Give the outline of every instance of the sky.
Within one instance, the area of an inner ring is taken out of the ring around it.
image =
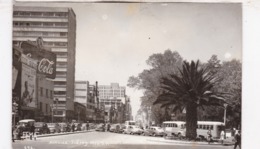
[[[145,69],[148,69],[146,62],[149,56],[155,53],[162,53],[169,48],[174,51],[178,51],[183,58],[189,61],[198,59],[205,62],[215,53],[221,61],[235,59],[242,60],[242,12],[241,5],[237,4],[214,4],[176,3],[68,3],[61,3],[57,4],[47,3],[20,3],[16,5],[33,6],[72,7],[76,15],[77,22],[76,39],[76,80],[89,80],[93,85],[96,80],[101,85],[108,85],[111,83],[116,82],[125,87],[130,76],[136,76]],[[131,99],[134,117],[139,108],[142,91],[126,87],[126,93]]]

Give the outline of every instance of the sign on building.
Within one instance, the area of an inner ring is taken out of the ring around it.
[[[50,51],[45,50],[45,49],[40,48],[37,45],[30,42],[23,42],[21,45],[22,50],[23,48],[23,53],[27,55],[27,56],[32,58],[33,59],[37,60],[38,65],[37,68],[37,73],[40,74],[44,74],[47,78],[54,79],[55,79],[56,75],[56,54]]]
[[[23,54],[21,56],[22,67],[21,80],[21,102],[22,106],[36,108],[36,74],[37,62]]]

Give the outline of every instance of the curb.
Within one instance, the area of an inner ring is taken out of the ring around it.
[[[89,131],[86,130],[84,131],[78,131],[72,132],[58,133],[51,134],[37,135],[37,138],[47,137],[56,136],[64,135],[75,134],[82,133],[91,132],[94,130],[87,130]]]
[[[172,143],[185,144],[189,144],[204,145],[224,145],[220,143],[212,143],[208,144],[207,142],[195,142],[195,141],[193,142],[189,141],[191,142],[187,141],[183,141],[169,140],[152,140],[148,139],[148,141],[159,142],[168,143]]]

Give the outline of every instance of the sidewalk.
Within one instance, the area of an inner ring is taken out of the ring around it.
[[[67,132],[55,133],[51,134],[47,134],[37,135],[37,138],[45,137],[54,136],[64,135],[75,134],[82,133],[91,132],[95,130],[83,130],[85,131],[81,131]]]
[[[221,144],[221,142],[212,142],[209,144],[207,143],[209,142],[195,141],[179,140],[168,139],[162,138],[150,138],[152,139],[148,139],[148,141],[158,142],[167,143],[182,144],[186,144],[199,145],[232,145],[230,144]]]

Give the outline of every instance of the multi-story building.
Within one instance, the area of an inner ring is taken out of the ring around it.
[[[42,37],[43,41],[43,46],[48,48],[57,55],[56,72],[56,77],[54,80],[54,99],[58,99],[58,106],[57,111],[54,116],[57,117],[61,117],[62,121],[71,121],[74,116],[74,92],[75,72],[75,56],[76,34],[76,16],[74,12],[71,8],[45,7],[30,7],[14,6],[13,19],[13,41],[14,45],[19,44],[20,42],[29,40],[34,42],[38,37]]]
[[[90,85],[88,81],[75,81],[75,102],[77,102],[81,104],[85,105],[86,109],[85,117],[86,121],[92,122],[94,121],[96,104],[95,101],[96,96],[95,89],[96,88],[95,85]]]
[[[38,90],[38,101],[37,107],[39,111],[39,114],[35,116],[36,121],[45,122],[49,122],[53,121],[53,115],[52,111],[55,106],[53,98],[54,88],[53,81],[47,79],[43,76],[39,76],[41,75],[37,74]]]
[[[124,121],[123,118],[124,116],[122,116],[118,115],[119,111],[121,111],[120,113],[122,112],[125,107],[125,103],[126,97],[125,93],[126,87],[120,86],[119,87],[119,83],[112,83],[109,85],[99,85],[98,87],[100,103],[102,105],[104,105],[105,109],[105,120],[111,122],[120,121]],[[121,118],[119,117],[123,117]]]

